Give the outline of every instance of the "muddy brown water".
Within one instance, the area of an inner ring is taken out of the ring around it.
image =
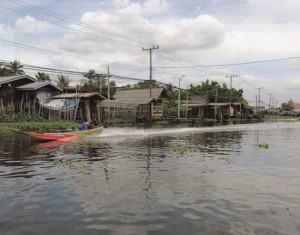
[[[0,235],[30,234],[194,234],[300,234],[300,122],[277,122],[213,127],[167,127],[161,126],[148,129],[134,128],[106,128],[101,136],[59,143],[39,143],[30,138],[9,132],[0,132]],[[268,144],[268,148],[259,147],[261,143]]]

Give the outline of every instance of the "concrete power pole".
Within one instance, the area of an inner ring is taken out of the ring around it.
[[[258,115],[260,115],[260,103],[261,105],[260,96],[260,92],[262,88],[263,90],[263,87],[260,87],[255,89],[258,89]]]
[[[214,118],[216,122],[217,120],[217,102],[218,88],[216,88],[215,95],[215,105],[214,110],[215,108],[214,112],[215,110],[214,114]]]
[[[269,111],[271,108],[271,101],[273,93],[270,93],[268,94],[270,98],[269,99]]]
[[[150,72],[149,76],[150,84],[150,98],[152,98],[152,51],[156,49],[159,49],[159,45],[155,46],[154,46],[148,49],[142,48],[143,51],[149,51],[150,57],[150,66],[149,68]]]
[[[182,75],[179,79],[179,88],[178,92],[179,90],[178,97],[178,119],[180,119],[180,83],[181,79],[186,75]]]
[[[231,109],[231,99],[232,85],[232,79],[233,77],[237,77],[237,75],[227,75],[225,76],[230,78],[230,87],[229,102],[229,119],[230,121],[231,111],[230,113]]]
[[[108,85],[107,83],[108,92],[107,97],[108,95],[108,121],[110,118],[110,70],[108,65],[107,70],[107,79]]]

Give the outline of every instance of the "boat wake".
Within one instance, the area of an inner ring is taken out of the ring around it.
[[[95,136],[95,138],[107,139],[114,138],[142,138],[151,136],[155,136],[159,135],[160,136],[181,135],[202,133],[209,132],[222,132],[243,131],[247,131],[264,130],[273,129],[300,128],[300,122],[275,122],[273,123],[264,123],[248,124],[228,125],[208,127],[190,127],[160,128],[143,129],[127,128],[110,128],[104,129],[103,133],[99,136]]]

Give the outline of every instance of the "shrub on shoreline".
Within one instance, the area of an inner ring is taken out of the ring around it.
[[[66,121],[44,121],[40,122],[34,121],[30,121],[32,122],[20,122],[12,123],[6,122],[8,123],[1,122],[0,125],[0,130],[7,130],[12,129],[24,131],[46,131],[50,129],[66,129],[74,127],[79,127],[79,124],[74,122]]]

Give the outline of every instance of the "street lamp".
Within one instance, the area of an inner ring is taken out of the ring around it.
[[[181,79],[186,75],[182,75],[179,79],[179,88],[178,101],[178,120],[180,117],[180,83]]]

